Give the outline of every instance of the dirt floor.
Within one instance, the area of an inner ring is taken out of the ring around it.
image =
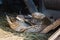
[[[0,30],[0,40],[25,40],[23,39],[25,38],[22,34],[21,37],[14,35],[10,32],[7,32],[1,29]]]

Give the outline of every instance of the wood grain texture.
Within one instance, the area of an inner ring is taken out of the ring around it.
[[[49,38],[47,39],[49,40],[55,40],[60,34],[60,28]]]
[[[40,32],[42,33],[48,33],[49,31],[54,29],[60,25],[60,19],[57,20],[50,25],[45,28],[45,29]]]

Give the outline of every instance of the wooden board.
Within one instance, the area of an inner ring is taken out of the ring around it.
[[[55,40],[60,34],[60,28],[49,38],[47,39],[49,40]]]
[[[57,20],[50,25],[45,28],[45,29],[40,32],[42,33],[48,33],[49,31],[54,29],[60,25],[60,19]]]

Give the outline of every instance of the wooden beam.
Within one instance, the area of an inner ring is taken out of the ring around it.
[[[55,22],[52,22],[54,23],[48,26],[40,32],[43,33],[48,33],[49,31],[54,29],[60,25],[60,19],[56,20]]]
[[[60,34],[60,27],[53,35],[52,34],[50,38],[47,39],[49,40],[55,40]]]

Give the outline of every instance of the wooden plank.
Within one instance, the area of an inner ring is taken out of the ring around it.
[[[55,40],[60,34],[60,27],[53,35],[52,34],[50,38],[47,39],[49,40]]]
[[[60,19],[56,20],[55,22],[52,22],[54,23],[48,26],[43,30],[42,29],[41,33],[48,33],[49,31],[54,29],[60,25]]]

